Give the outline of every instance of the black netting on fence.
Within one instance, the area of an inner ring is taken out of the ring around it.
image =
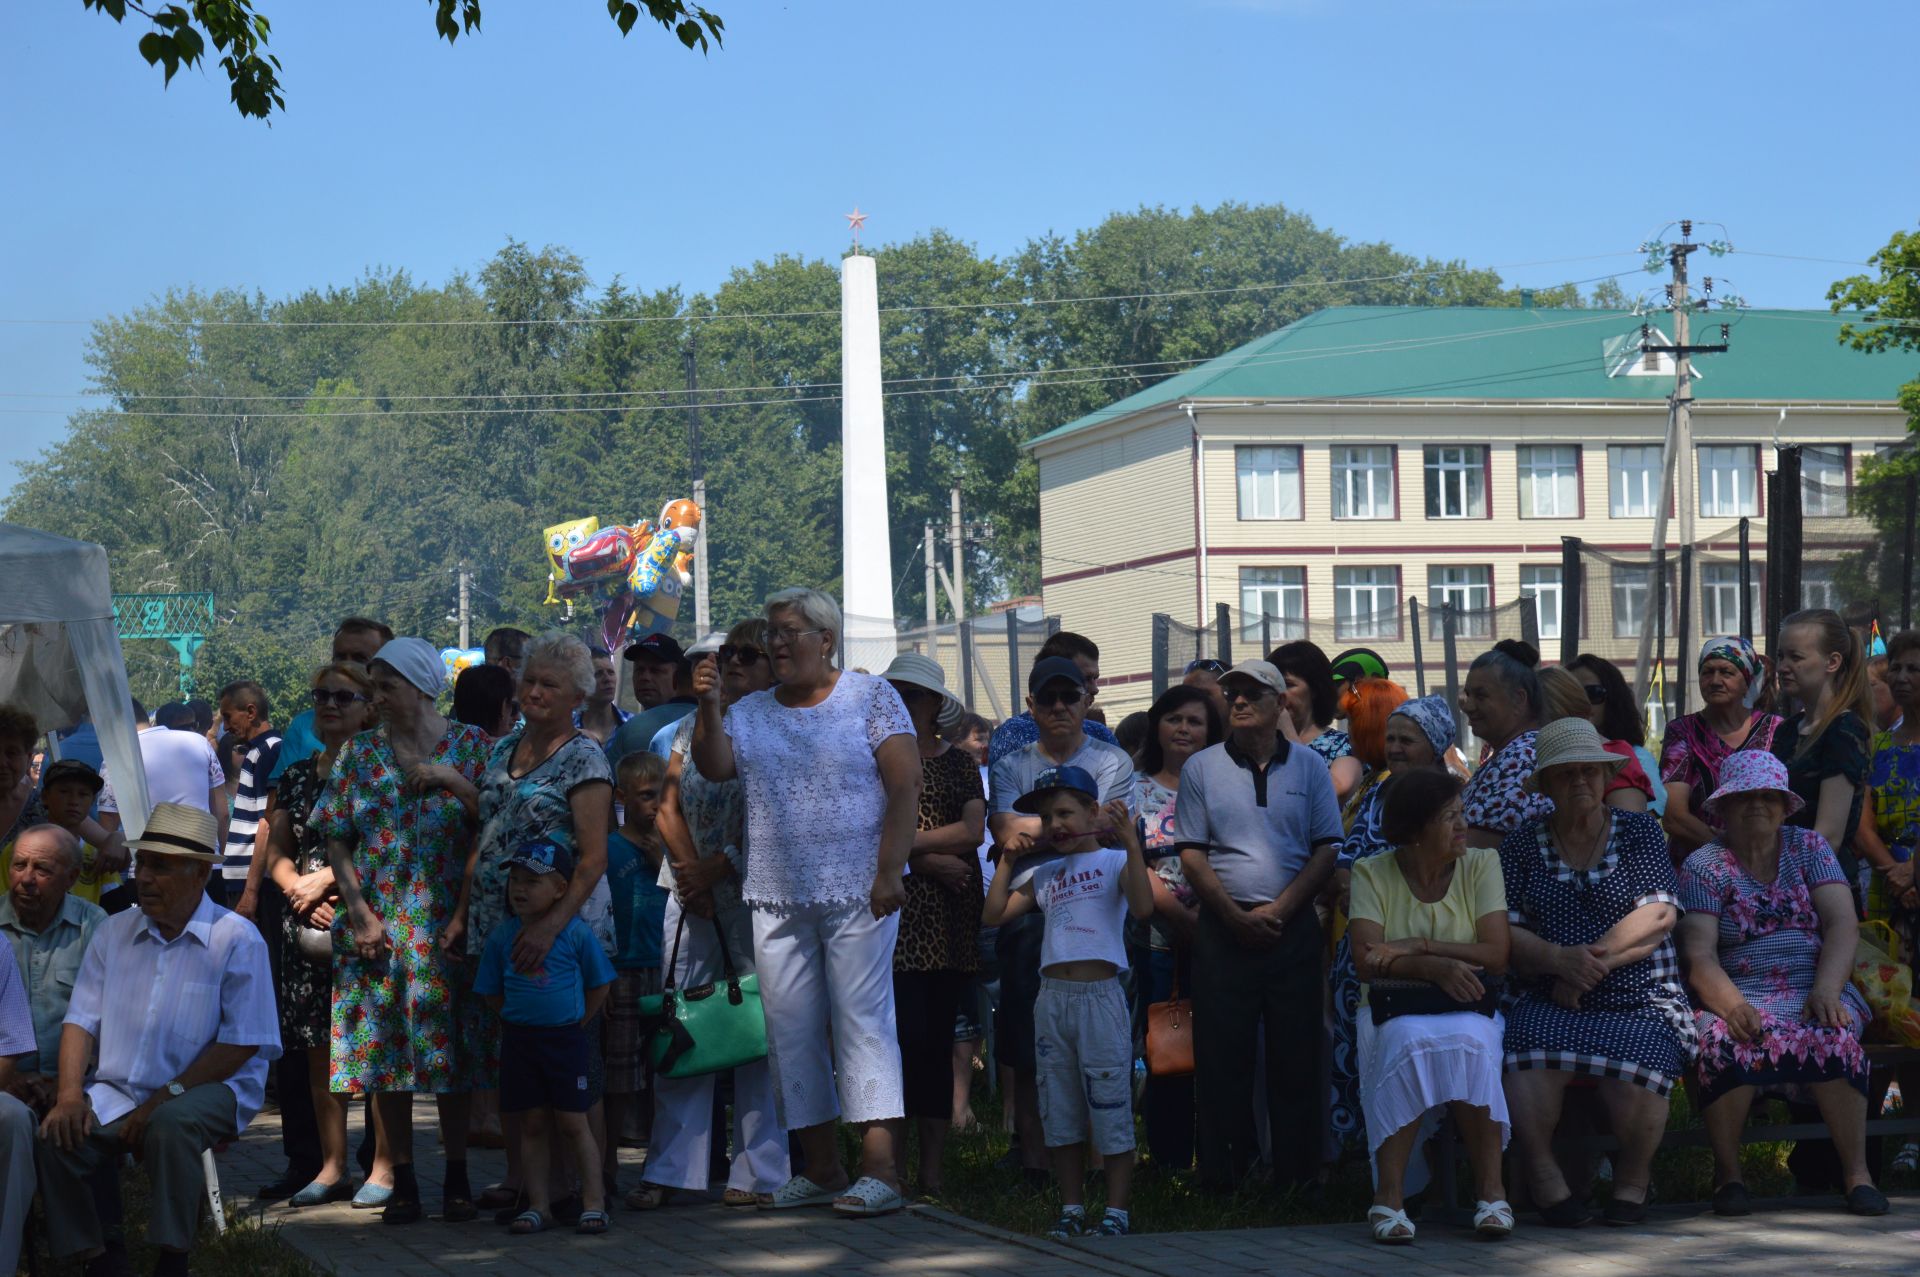
[[[1027,675],[1044,640],[1061,628],[1059,617],[1022,617],[1012,612],[975,618],[963,624],[948,623],[899,631],[888,638],[864,637],[859,618],[849,617],[845,665],[878,673],[897,652],[917,652],[934,658],[943,668],[946,685],[966,706],[997,723],[1024,710]]]

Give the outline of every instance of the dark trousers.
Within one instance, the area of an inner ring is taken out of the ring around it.
[[[310,1085],[310,1067],[304,1047],[285,1051],[274,1065],[275,1098],[282,1116],[282,1144],[290,1178],[310,1179],[318,1174],[324,1161]],[[281,987],[285,945],[281,920],[287,909],[284,894],[270,880],[262,884],[255,921],[267,945],[270,969],[276,991]]]
[[[1193,1164],[1195,1141],[1195,1080],[1193,1075],[1173,1077],[1147,1077],[1142,1099],[1142,1115],[1148,1152],[1153,1162],[1164,1170],[1187,1169]],[[1192,997],[1193,983],[1189,950],[1148,950],[1142,982],[1144,992],[1139,1001],[1143,1007],[1171,998],[1176,961],[1179,965],[1181,996]]]
[[[1243,948],[1211,913],[1203,910],[1196,929],[1192,960],[1199,1174],[1204,1187],[1226,1191],[1238,1186],[1260,1153],[1252,1109],[1255,1081],[1265,1083],[1275,1182],[1284,1185],[1310,1181],[1321,1165],[1325,1088],[1322,1077],[1323,934],[1310,905],[1290,918],[1278,944],[1267,950]],[[1265,1078],[1256,1079],[1256,1049],[1264,1040]]]
[[[893,976],[898,1041],[901,1051],[904,1109],[907,1118],[951,1121],[953,1101],[953,1052],[955,1020],[962,994],[971,988],[972,974],[942,969],[938,971],[896,971]]]

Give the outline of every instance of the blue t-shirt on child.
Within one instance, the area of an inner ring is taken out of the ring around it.
[[[670,892],[658,885],[659,870],[640,847],[616,830],[608,835],[608,861],[606,875],[609,886],[616,934],[616,952],[612,964],[620,972],[662,966],[664,910]]]
[[[511,918],[492,932],[481,957],[473,991],[482,996],[504,996],[502,1015],[507,1022],[526,1027],[548,1027],[580,1023],[585,1013],[585,990],[610,984],[616,976],[612,965],[587,925],[576,916],[570,920],[550,948],[541,971],[526,975],[513,968],[510,954],[523,925],[519,917]]]

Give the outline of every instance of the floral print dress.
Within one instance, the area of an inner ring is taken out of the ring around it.
[[[1910,859],[1920,847],[1920,744],[1900,745],[1891,730],[1878,733],[1873,739],[1871,768],[1868,781],[1877,833],[1898,862]],[[1909,953],[1920,951],[1920,914],[1899,904],[1883,872],[1873,870],[1867,893],[1868,916],[1891,924]]]
[[[279,1013],[284,1048],[326,1047],[331,1041],[332,964],[319,965],[304,956],[297,937],[307,924],[289,908],[281,910]],[[310,821],[328,781],[317,774],[318,756],[290,764],[282,775],[276,794],[276,806],[288,815],[295,847],[292,866],[303,876],[328,867],[326,840]]]
[[[1352,963],[1350,936],[1344,931],[1335,945],[1329,971],[1332,999],[1327,1019],[1332,1047],[1330,1125],[1337,1140],[1364,1134],[1365,1124],[1361,1103],[1356,1018],[1362,988]],[[1337,856],[1336,867],[1350,871],[1356,862],[1394,849],[1379,830],[1387,773],[1379,772],[1363,785],[1350,802],[1351,821]]]
[[[385,923],[389,950],[374,961],[358,957],[344,909],[335,916],[329,1088],[337,1092],[453,1092],[469,1086],[457,959],[444,955],[438,941],[455,911],[470,833],[465,811],[451,792],[403,793],[402,773],[385,727],[355,735],[342,749],[309,824],[323,837],[353,844],[353,862],[367,906]],[[448,766],[477,783],[486,762],[488,739],[478,728],[451,722],[428,762]]]
[[[1818,833],[1792,826],[1781,827],[1778,871],[1772,884],[1755,881],[1726,846],[1716,841],[1692,853],[1680,873],[1680,903],[1687,912],[1717,916],[1719,963],[1744,998],[1760,1015],[1763,1033],[1751,1042],[1736,1042],[1721,1017],[1703,1008],[1696,1013],[1701,1048],[1697,1064],[1703,1105],[1736,1088],[1749,1085],[1791,1100],[1803,1100],[1810,1085],[1842,1077],[1865,1093],[1869,1066],[1860,1040],[1871,1011],[1850,981],[1842,987],[1842,1002],[1851,1020],[1846,1027],[1825,1027],[1801,1018],[1815,976],[1822,946],[1820,921],[1812,899],[1814,889],[1827,884],[1849,885],[1831,848]]]
[[[1469,827],[1509,834],[1524,825],[1544,819],[1553,812],[1553,804],[1542,794],[1529,792],[1523,787],[1534,771],[1537,732],[1527,731],[1515,737],[1483,762],[1462,791],[1463,813]]]

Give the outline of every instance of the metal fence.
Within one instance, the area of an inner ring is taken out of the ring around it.
[[[930,656],[942,666],[947,687],[970,709],[996,722],[1021,713],[1025,704],[1026,678],[1040,646],[1062,627],[1058,617],[1023,618],[1014,610],[964,621],[897,631],[889,638],[861,637],[872,633],[874,625],[860,625],[860,618],[848,616],[844,665],[877,673],[898,653],[914,652]]]

